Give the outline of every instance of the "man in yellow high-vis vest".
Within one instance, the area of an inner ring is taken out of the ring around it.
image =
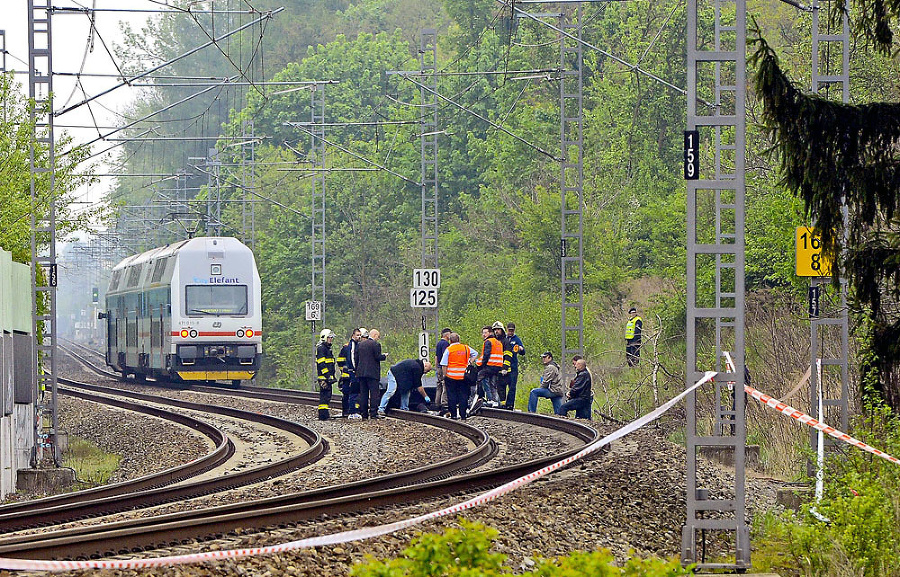
[[[631,367],[638,365],[640,361],[640,353],[642,329],[642,319],[637,315],[637,311],[635,307],[630,307],[629,312],[630,318],[626,325],[625,333],[626,347],[626,358],[628,366]]]

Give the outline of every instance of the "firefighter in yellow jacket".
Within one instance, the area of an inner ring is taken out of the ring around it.
[[[319,393],[318,418],[322,420],[330,419],[329,406],[332,396],[332,388],[337,379],[336,362],[334,354],[332,350],[332,346],[335,335],[330,329],[323,329],[320,334],[320,341],[316,349],[317,382]]]

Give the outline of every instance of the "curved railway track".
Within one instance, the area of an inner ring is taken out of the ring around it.
[[[173,484],[208,471],[226,462],[235,452],[234,443],[225,433],[213,426],[199,419],[156,407],[104,396],[94,393],[63,387],[58,390],[63,394],[84,400],[104,404],[166,420],[183,425],[196,431],[210,440],[215,449],[203,457],[159,472],[122,482],[100,486],[80,491],[33,500],[8,504],[0,506],[0,519],[26,518],[30,511],[74,507],[80,502],[103,499],[157,488]],[[0,520],[0,529],[9,530],[13,527],[3,525]]]
[[[485,433],[465,423],[418,413],[391,411],[392,416],[450,429],[473,440],[477,437],[476,449],[462,456],[414,470],[341,485],[253,501],[237,503],[152,517],[28,535],[13,535],[0,539],[0,556],[41,559],[60,558],[83,558],[125,553],[175,545],[197,539],[217,538],[234,532],[285,526],[325,516],[358,513],[374,507],[400,505],[423,499],[466,493],[500,485],[578,452],[581,445],[557,454],[481,472],[457,474],[460,470],[482,463],[496,452],[496,446]],[[484,409],[481,415],[492,418],[529,424],[567,433],[587,444],[597,439],[600,434],[592,428],[577,422],[534,414]],[[245,387],[238,389],[214,386],[190,386],[189,390],[227,394],[302,404],[317,404],[317,396],[302,392]]]
[[[129,405],[143,408],[142,412],[149,412],[152,408],[108,396],[115,395],[157,404],[163,404],[196,411],[211,413],[270,426],[299,437],[309,446],[306,450],[294,456],[244,471],[221,475],[214,478],[171,486],[174,482],[211,470],[208,466],[189,475],[183,474],[176,478],[166,471],[148,477],[137,488],[125,483],[121,490],[114,486],[83,491],[39,500],[0,506],[0,531],[7,532],[32,527],[43,526],[152,506],[213,493],[268,479],[305,466],[319,459],[328,452],[328,444],[317,432],[298,423],[266,415],[224,407],[220,407],[119,390],[60,378],[58,382],[69,386],[59,388],[64,394],[115,406]]]

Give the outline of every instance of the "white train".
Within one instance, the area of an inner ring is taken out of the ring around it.
[[[114,267],[106,297],[106,311],[100,315],[108,320],[106,363],[124,376],[131,374],[140,379],[151,377],[190,381],[231,380],[234,384],[253,378],[260,368],[262,325],[260,279],[252,251],[237,239],[228,237],[201,237],[178,242],[127,258]]]

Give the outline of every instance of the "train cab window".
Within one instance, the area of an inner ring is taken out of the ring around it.
[[[248,291],[246,285],[186,285],[185,290],[185,314],[190,317],[195,316],[245,316],[249,313],[248,304]]]

